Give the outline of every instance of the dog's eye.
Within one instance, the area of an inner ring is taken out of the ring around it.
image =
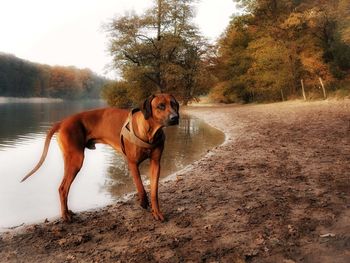
[[[162,103],[158,105],[157,108],[161,110],[165,110],[166,107],[164,103]]]

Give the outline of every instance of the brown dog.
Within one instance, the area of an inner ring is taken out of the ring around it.
[[[158,184],[160,172],[160,161],[164,145],[164,141],[165,137],[162,128],[171,125],[177,125],[179,120],[179,104],[173,96],[168,94],[158,94],[151,96],[144,101],[141,111],[137,110],[130,111],[111,107],[88,111],[77,114],[67,118],[56,124],[50,129],[47,135],[43,152],[40,160],[34,169],[21,180],[23,181],[37,171],[44,161],[46,157],[51,139],[54,133],[58,132],[58,140],[64,159],[64,176],[59,189],[62,216],[65,221],[71,221],[73,213],[68,209],[67,200],[70,187],[72,183],[83,164],[85,148],[95,149],[95,143],[101,143],[108,144],[118,151],[124,153],[135,184],[139,195],[140,205],[144,208],[148,208],[148,198],[141,179],[139,169],[139,164],[150,157],[150,174],[152,214],[155,219],[163,221],[164,217],[159,209],[158,198]]]

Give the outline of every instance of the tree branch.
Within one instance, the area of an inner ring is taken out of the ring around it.
[[[124,51],[123,53],[125,57],[131,61],[139,66],[140,66],[140,62],[135,58],[128,54],[128,53]]]

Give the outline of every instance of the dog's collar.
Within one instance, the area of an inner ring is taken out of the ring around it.
[[[135,135],[132,123],[132,115],[137,112],[141,110],[137,108],[131,110],[127,119],[122,127],[120,135],[121,147],[124,154],[126,155],[125,149],[124,140],[125,139],[134,144],[142,148],[151,149],[155,148],[159,143],[161,139],[163,139],[164,135],[162,132],[162,136],[159,139],[152,143],[147,142],[142,140],[138,137]]]

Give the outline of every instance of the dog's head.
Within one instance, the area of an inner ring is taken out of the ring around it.
[[[167,126],[176,125],[179,123],[179,104],[173,95],[161,93],[161,94],[152,95],[145,100],[141,109],[143,113],[145,119],[147,120],[151,118],[158,123],[163,126]]]

